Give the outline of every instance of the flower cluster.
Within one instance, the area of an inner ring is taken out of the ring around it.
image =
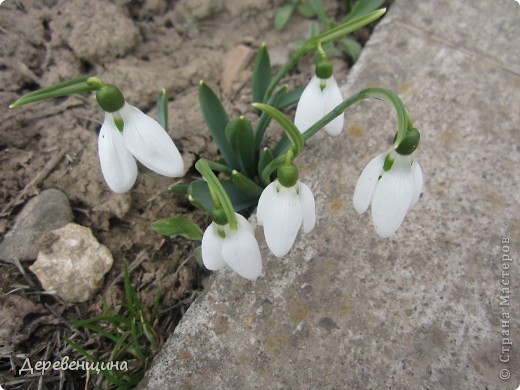
[[[220,154],[218,163],[200,158],[194,166],[203,177],[190,183],[174,184],[168,188],[174,192],[185,194],[193,205],[209,213],[213,221],[204,231],[197,225],[184,217],[174,217],[156,222],[151,228],[166,236],[179,235],[202,242],[195,254],[209,270],[217,270],[227,265],[244,278],[254,280],[261,275],[262,261],[259,246],[249,222],[236,212],[257,206],[257,223],[262,226],[267,246],[276,257],[285,256],[292,248],[300,230],[309,233],[316,225],[316,208],[314,196],[309,186],[300,181],[295,159],[304,147],[305,141],[322,129],[330,135],[337,136],[342,132],[345,119],[344,112],[347,107],[365,98],[377,98],[393,105],[397,114],[398,128],[392,149],[374,158],[363,171],[356,185],[353,202],[356,212],[363,213],[371,206],[373,226],[380,237],[389,237],[396,232],[408,212],[418,200],[423,188],[422,171],[414,156],[420,137],[413,125],[409,114],[397,95],[384,88],[367,88],[344,100],[322,45],[332,42],[381,17],[386,9],[370,11],[368,6],[366,13],[307,40],[291,57],[290,61],[273,76],[267,47],[263,45],[259,48],[252,75],[252,97],[258,118],[255,126],[245,115],[231,121],[222,102],[209,86],[201,81],[199,85],[199,101],[203,117]],[[127,102],[118,88],[95,77],[78,77],[27,94],[13,103],[12,107],[40,100],[96,91],[96,101],[106,114],[98,137],[98,151],[102,174],[110,189],[118,194],[128,191],[136,181],[138,169],[136,160],[155,172],[168,177],[179,177],[184,175],[184,161],[167,131],[167,100],[164,92],[158,99],[160,124]],[[315,68],[315,73],[303,91],[278,84],[302,56],[315,50],[322,56]],[[275,145],[264,146],[265,134],[271,119],[277,120],[286,134]],[[297,103],[294,122],[279,110]]]

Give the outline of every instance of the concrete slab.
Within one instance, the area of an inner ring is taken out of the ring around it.
[[[394,238],[381,240],[372,229],[369,212],[359,217],[352,207],[352,196],[358,175],[371,158],[389,147],[396,126],[393,112],[379,101],[365,101],[348,110],[345,131],[337,138],[312,139],[300,157],[301,180],[310,185],[317,199],[318,221],[314,231],[299,238],[294,249],[282,260],[269,256],[259,227],[257,231],[264,258],[264,274],[255,282],[247,281],[227,270],[213,275],[211,287],[191,306],[138,388],[220,389],[516,389],[520,383],[520,289],[519,253],[520,231],[519,211],[520,121],[519,22],[520,8],[515,1],[442,1],[437,5],[405,0],[395,2],[385,19],[377,28],[343,87],[346,96],[370,85],[396,89],[407,106],[423,139],[416,155],[425,173],[425,192]],[[508,254],[514,261],[501,261]]]

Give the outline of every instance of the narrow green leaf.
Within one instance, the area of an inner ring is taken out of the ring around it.
[[[154,231],[160,234],[167,236],[171,236],[180,235],[188,239],[193,240],[201,240],[203,233],[199,226],[190,220],[182,217],[178,217],[174,216],[169,218],[159,220],[154,222],[151,226]]]
[[[231,180],[236,187],[245,194],[250,196],[259,198],[263,190],[264,189],[247,177],[236,171],[232,171]]]
[[[259,49],[257,54],[253,71],[252,80],[252,92],[253,102],[264,102],[265,93],[270,82],[271,76],[271,68],[270,59],[267,47],[265,44],[262,44]]]
[[[344,52],[349,56],[351,57],[353,62],[357,61],[360,55],[362,47],[361,46],[358,42],[352,39],[348,38],[343,38],[338,41],[338,42],[342,47]]]
[[[344,17],[344,22],[356,18],[363,16],[379,8],[384,4],[385,0],[361,0],[357,1],[348,14]]]
[[[168,190],[174,193],[182,195],[185,195],[189,186],[189,184],[183,183],[179,184],[173,184],[168,187]]]
[[[241,117],[228,123],[225,132],[229,143],[235,155],[238,159],[241,169],[247,176],[252,177],[255,173],[255,150],[253,129],[249,121],[243,117]]]
[[[260,178],[262,178],[262,174],[266,166],[274,160],[274,157],[270,150],[266,147],[264,147],[260,152],[259,156],[258,169],[258,174]],[[266,186],[270,183],[268,182],[262,182],[263,185]]]
[[[159,92],[157,100],[158,120],[159,124],[167,131],[168,131],[168,99],[167,94],[165,89],[164,88]]]
[[[294,147],[295,156],[299,153],[303,146],[304,142],[303,138],[299,130],[289,118],[277,109],[271,106],[265,104],[259,103],[252,104],[257,108],[261,110],[266,112],[281,125]]]
[[[298,102],[305,87],[299,87],[295,89],[286,93],[286,94],[282,96],[278,103],[279,104],[269,104],[280,109],[282,109]]]
[[[74,324],[75,327],[80,327],[80,326],[84,327],[91,323],[95,323],[105,321],[110,322],[115,328],[114,324],[119,323],[123,324],[130,327],[130,321],[125,317],[121,315],[113,314],[107,315],[101,315],[93,317],[80,321],[76,321]]]
[[[229,166],[235,169],[240,169],[238,162],[234,155],[225,135],[225,128],[229,122],[229,118],[220,100],[214,92],[208,85],[201,81],[199,85],[199,100],[203,116],[211,135],[224,159]]]
[[[252,197],[245,194],[241,191],[229,180],[220,180],[221,183],[232,203],[234,211],[237,212],[258,203],[258,198]],[[193,198],[193,202],[205,211],[209,213],[214,209],[214,207],[208,185],[204,180],[197,180],[191,183],[188,193]]]
[[[276,11],[274,24],[277,30],[281,30],[286,24],[290,18],[293,12],[294,8],[294,4],[285,4]]]
[[[80,346],[71,340],[66,337],[64,337],[65,342],[68,344],[80,354],[88,360],[94,362],[97,360],[84,349]]]

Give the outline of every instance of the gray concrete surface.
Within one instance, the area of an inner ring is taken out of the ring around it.
[[[190,308],[140,385],[141,389],[514,389],[520,384],[520,270],[518,263],[520,232],[518,187],[520,159],[520,7],[514,0],[440,1],[432,2],[396,0],[383,22],[379,24],[347,80],[340,80],[346,96],[370,85],[396,89],[409,109],[423,140],[416,154],[425,174],[425,192],[394,238],[381,240],[372,229],[369,213],[358,216],[352,206],[352,196],[358,175],[372,157],[389,147],[395,128],[395,114],[382,103],[374,100],[361,103],[347,111],[345,130],[338,138],[312,139],[300,157],[302,180],[311,186],[316,196],[318,219],[314,232],[300,237],[290,255],[280,259],[269,256],[259,227],[257,231],[264,256],[264,274],[253,284],[226,270],[213,275],[211,286]],[[507,249],[513,262],[501,262]],[[500,290],[508,282],[511,291]]]

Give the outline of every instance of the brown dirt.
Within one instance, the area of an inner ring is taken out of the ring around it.
[[[64,151],[65,155],[39,185],[29,191],[0,218],[0,234],[4,234],[25,202],[44,188],[57,188],[64,192],[71,202],[76,223],[90,227],[99,241],[110,249],[116,262],[99,294],[115,304],[122,299],[121,283],[112,283],[122,274],[122,259],[140,262],[131,275],[147,308],[160,296],[160,319],[156,327],[163,339],[171,332],[188,304],[193,300],[205,274],[190,255],[196,244],[181,238],[164,238],[150,230],[150,225],[154,220],[172,215],[188,216],[204,228],[208,221],[206,216],[192,207],[186,200],[166,191],[172,180],[141,168],[135,187],[125,195],[110,193],[101,175],[97,154],[97,137],[103,114],[90,94],[36,103],[16,109],[7,109],[8,105],[24,93],[81,75],[96,75],[121,89],[130,103],[155,116],[155,100],[159,90],[165,87],[170,97],[170,133],[189,168],[200,157],[214,158],[217,152],[211,141],[198,106],[197,85],[201,78],[222,94],[230,117],[250,113],[250,76],[256,48],[264,41],[270,47],[273,66],[278,66],[286,60],[291,43],[306,33],[308,21],[295,16],[282,34],[273,30],[273,17],[282,0],[6,0],[0,7],[0,163],[0,209],[16,198],[58,152]],[[34,293],[42,290],[24,262],[25,278],[15,265],[0,262],[0,299],[8,301],[18,314],[0,326],[16,340],[15,349],[3,354],[0,344],[0,384],[19,379],[12,370],[25,354],[36,360],[61,342],[56,339],[67,333],[66,320],[72,318],[87,318],[100,313],[99,299],[95,299],[83,305],[71,305],[51,297]],[[310,57],[298,67],[305,74],[291,78],[302,84],[310,75]],[[336,71],[345,73],[346,61],[337,61]],[[36,382],[22,382],[13,387],[36,386]],[[337,6],[335,1],[328,1],[332,13]],[[51,389],[56,383],[50,382],[46,386]]]

